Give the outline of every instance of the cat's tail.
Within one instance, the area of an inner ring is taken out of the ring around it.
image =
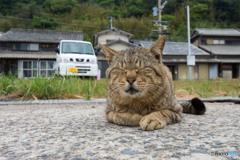
[[[183,113],[195,114],[200,115],[204,114],[206,110],[206,108],[203,102],[198,98],[194,98],[188,102],[184,102],[180,103],[183,108]]]

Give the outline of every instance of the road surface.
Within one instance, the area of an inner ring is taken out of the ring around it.
[[[11,159],[11,160],[26,159],[69,159],[73,160],[88,159],[180,159],[185,160],[200,159],[240,159],[240,104],[228,103],[206,103],[207,111],[205,115],[199,116],[185,114],[181,123],[174,124],[167,126],[163,129],[154,131],[143,131],[138,127],[131,127],[119,126],[109,123],[105,120],[104,111],[106,103],[100,103],[57,104],[27,105],[0,105],[0,160]]]

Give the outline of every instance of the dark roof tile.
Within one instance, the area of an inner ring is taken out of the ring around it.
[[[218,55],[240,55],[240,45],[200,45],[200,48],[205,50],[213,54]]]
[[[163,52],[163,55],[188,55],[188,43],[186,42],[166,42],[165,45]],[[191,45],[191,54],[194,55],[209,55],[208,53],[202,50],[191,44],[190,47]],[[145,48],[149,48],[154,42],[150,41],[142,41],[141,40],[140,45]]]
[[[14,28],[5,33],[1,36],[0,37],[0,41],[17,42],[40,42],[57,43],[61,40],[63,39],[68,40],[83,40],[83,33],[79,31],[65,31],[51,30],[47,30],[29,29],[22,29]]]
[[[240,35],[240,31],[239,31],[235,29],[227,28],[229,29],[222,29],[206,28],[196,28],[194,31],[195,33],[196,31],[198,35],[213,36],[237,36],[239,37]]]
[[[119,33],[129,37],[133,37],[133,34],[131,34],[121,30],[114,27],[112,29],[108,29],[97,33],[94,35],[101,35],[105,34],[109,32],[119,32]]]

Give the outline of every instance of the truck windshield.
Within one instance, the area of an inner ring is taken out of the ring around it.
[[[91,44],[76,42],[62,42],[62,53],[69,54],[87,54],[92,55],[94,54]]]

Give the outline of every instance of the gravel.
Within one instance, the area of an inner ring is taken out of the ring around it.
[[[6,105],[0,106],[0,160],[39,159],[67,159],[76,160],[89,159],[93,160],[102,159],[178,159],[186,160],[197,159],[240,159],[240,104],[228,103],[206,103],[207,111],[205,115],[200,116],[184,114],[184,117],[181,123],[169,125],[163,129],[154,131],[143,131],[138,127],[133,127],[119,126],[109,123],[105,120],[104,111],[106,102],[100,102],[98,103],[58,104]]]

